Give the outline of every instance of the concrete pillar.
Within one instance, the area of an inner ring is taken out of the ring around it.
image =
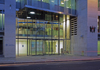
[[[15,52],[15,47],[16,33],[15,35],[16,27],[16,19],[15,21],[16,17],[16,0],[5,0],[5,20],[4,29],[5,27],[4,32],[4,39],[3,43],[4,41],[3,46],[3,53],[4,57],[16,57]]]
[[[77,17],[78,15],[77,20],[77,35],[71,36],[71,49],[73,50],[72,53],[78,55],[93,56],[97,56],[97,24],[98,10],[98,0],[76,0],[77,2],[76,1],[77,13]],[[90,26],[92,26],[96,28],[95,30],[96,31],[92,33],[91,31],[90,33]]]
[[[97,56],[97,40],[98,42],[97,35],[97,26],[98,22],[97,24],[98,14],[98,0],[87,0],[87,4],[88,2],[87,6],[88,10],[87,8],[87,24],[88,28],[87,37],[87,55],[90,56]],[[89,27],[91,26],[95,27],[95,32],[93,33],[90,32]]]

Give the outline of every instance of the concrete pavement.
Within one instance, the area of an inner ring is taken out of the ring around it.
[[[36,63],[49,62],[59,62],[72,61],[82,61],[95,60],[100,60],[100,56],[91,57],[83,56],[69,55],[45,55],[43,56],[24,56],[13,58],[8,58],[0,57],[0,64],[11,63],[27,63],[31,62],[32,63]]]

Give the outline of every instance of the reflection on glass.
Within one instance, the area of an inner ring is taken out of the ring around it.
[[[28,20],[28,28],[27,26],[28,30],[28,36],[32,36],[33,34],[33,25],[32,20]]]
[[[54,40],[56,41],[53,40],[51,41],[45,41],[45,53],[48,54],[58,54],[58,43],[57,45],[58,41]]]

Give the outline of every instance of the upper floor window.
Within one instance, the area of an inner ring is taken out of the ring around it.
[[[0,0],[0,4],[4,4],[5,2],[5,0]]]
[[[4,12],[6,12],[4,10],[0,10],[0,30],[4,30],[4,22],[5,16]]]
[[[50,1],[48,0],[42,0],[42,2],[50,3]]]
[[[98,9],[100,12],[100,0],[98,0]]]

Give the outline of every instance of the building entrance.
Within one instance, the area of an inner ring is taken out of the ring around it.
[[[51,55],[66,54],[70,54],[70,40],[66,40],[60,39],[61,40],[55,39],[57,40],[53,39],[35,39],[29,38],[31,39],[16,39],[16,55],[21,56],[27,56],[42,55]]]
[[[29,51],[28,49],[29,55],[42,55],[43,53],[42,54],[43,46],[43,41],[41,40],[29,40]]]
[[[29,46],[28,55],[47,55],[45,54],[49,55],[58,54],[62,52],[60,51],[63,47],[63,41],[60,41],[61,44],[58,44],[58,40],[29,40],[28,42]]]

